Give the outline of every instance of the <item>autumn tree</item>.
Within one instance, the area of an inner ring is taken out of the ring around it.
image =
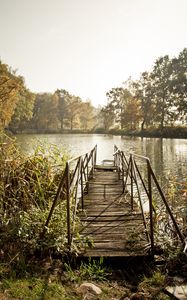
[[[136,130],[139,125],[141,118],[140,101],[135,97],[130,97],[127,103],[126,104],[124,111],[123,109],[122,118],[123,128],[129,129],[132,130]]]
[[[170,120],[174,118],[174,114],[175,112],[174,107],[173,98],[171,94],[170,89],[172,78],[172,71],[171,60],[170,60],[168,55],[165,56],[158,59],[157,59],[155,63],[152,71],[150,75],[151,76],[151,80],[153,95],[153,99],[155,107],[155,119],[158,123],[161,129],[170,122]]]
[[[86,102],[81,102],[80,105],[79,120],[80,118],[80,128],[84,130],[91,130],[93,128],[95,121],[94,113],[94,109],[90,102],[88,101]]]
[[[59,124],[58,126],[59,122],[57,117],[58,107],[58,98],[56,94],[47,93],[43,93],[41,94],[36,94],[36,98],[34,107],[32,123],[33,123],[33,127],[38,131],[49,131],[56,129],[57,131]]]
[[[31,120],[32,116],[33,116],[33,112],[35,100],[35,94],[30,92],[28,89],[25,88],[21,90],[21,91],[19,94],[19,100],[17,104],[13,115],[11,119],[11,121],[8,127],[12,132],[21,131],[28,127],[28,121]]]
[[[20,99],[20,92],[23,90],[24,86],[24,82],[22,77],[20,76],[16,76],[15,72],[11,70],[8,66],[9,65],[3,64],[0,60],[0,127],[4,128],[4,127],[8,125],[14,113],[17,104]]]
[[[108,110],[110,107],[110,111],[114,111],[113,112],[115,116],[115,123],[119,124],[120,128],[124,129],[131,128],[135,128],[139,122],[140,118],[140,108],[138,100],[133,96],[129,89],[121,87],[119,88],[114,88],[110,90],[107,94],[108,102]]]
[[[108,131],[113,124],[114,124],[115,116],[114,108],[112,104],[110,103],[109,103],[101,109],[99,115],[99,117],[103,125],[105,131]]]
[[[68,103],[70,103],[70,101],[71,95],[66,90],[62,89],[57,89],[55,93],[57,95],[58,99],[58,111],[57,116],[60,122],[61,128],[62,132],[63,131],[65,123],[66,118],[67,120],[68,108]]]
[[[152,83],[150,75],[151,74],[147,72],[143,72],[139,80],[133,83],[135,91],[136,98],[139,99],[140,103],[139,102],[140,108],[141,120],[141,130],[143,130],[151,124],[153,124],[155,116],[154,111],[154,101],[153,103],[154,93],[152,87]]]
[[[180,52],[178,57],[177,58],[173,58],[171,62],[172,66],[172,81],[170,87],[170,92],[171,92],[173,96],[173,100],[174,104],[177,109],[178,113],[178,118],[183,121],[187,120],[187,48],[183,48],[185,49],[181,52]]]

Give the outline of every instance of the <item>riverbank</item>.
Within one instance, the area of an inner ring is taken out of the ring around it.
[[[187,139],[187,127],[164,127],[163,129],[157,128],[148,129],[142,130],[134,130],[116,129],[104,130],[103,128],[99,128],[92,130],[88,130],[90,131],[76,129],[72,130],[64,129],[66,130],[38,130],[38,131],[31,129],[26,129],[20,132],[15,132],[13,133],[7,130],[8,135],[9,134],[106,134],[120,136],[144,137],[157,138],[174,138]]]
[[[26,263],[18,263],[12,269],[10,264],[0,264],[1,277],[0,286],[0,299],[7,300],[13,299],[54,300],[110,300],[149,300],[153,299],[158,300],[166,300],[175,299],[167,291],[169,286],[178,286],[179,282],[184,285],[186,284],[185,278],[186,274],[186,255],[180,256],[180,267],[179,260],[171,261],[161,267],[154,266],[156,265],[145,261],[133,262],[133,259],[121,262],[121,267],[117,268],[106,264],[103,259],[85,262],[73,267],[68,263],[62,260],[49,257],[42,259],[37,259],[33,257]],[[183,268],[183,274],[180,273]]]
[[[122,129],[120,130],[112,129],[107,132],[109,134],[127,136],[148,137],[155,138],[179,138],[186,139],[187,137],[187,128],[185,127],[166,127],[162,129],[158,128],[149,129],[141,130],[126,130]],[[96,131],[96,133],[106,133],[106,132],[99,131],[99,132]]]

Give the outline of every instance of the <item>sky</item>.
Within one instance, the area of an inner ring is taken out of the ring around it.
[[[2,62],[6,63],[24,77],[27,87],[34,92],[53,92],[57,89],[66,89],[69,93],[81,97],[84,101],[91,100],[94,106],[106,105],[106,92],[115,87],[121,86],[130,76],[137,80],[142,72],[151,70],[155,60],[159,57],[167,54],[171,57],[176,56],[187,46],[187,0],[31,0],[0,0],[0,57]]]

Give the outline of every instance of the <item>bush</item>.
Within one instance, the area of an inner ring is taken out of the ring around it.
[[[38,251],[43,253],[48,252],[54,252],[63,253],[67,250],[66,225],[66,202],[63,198],[63,194],[52,216],[51,221],[46,231],[44,238],[41,240],[41,235],[57,190],[62,174],[64,170],[67,157],[66,154],[61,155],[61,153],[55,146],[51,145],[46,148],[38,147],[33,155],[28,157],[22,154],[17,148],[14,140],[5,135],[1,134],[0,141],[0,164],[2,172],[0,179],[0,216],[1,220],[0,227],[0,236],[1,256],[5,259],[13,260],[15,255],[18,260],[22,256],[28,256],[32,255]]]

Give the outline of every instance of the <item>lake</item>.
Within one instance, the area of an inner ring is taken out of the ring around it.
[[[55,145],[61,149],[62,147],[72,157],[78,156],[89,151],[97,144],[98,149],[97,158],[97,163],[100,163],[104,159],[112,159],[114,146],[115,144],[122,150],[126,152],[130,152],[149,157],[151,162],[152,167],[165,194],[167,190],[168,179],[171,179],[171,182],[178,182],[177,186],[181,189],[182,193],[178,194],[174,197],[170,194],[173,192],[171,183],[171,189],[169,190],[172,210],[179,219],[181,226],[185,226],[187,211],[186,193],[181,183],[185,183],[184,187],[186,190],[187,176],[187,139],[171,139],[149,138],[129,137],[115,136],[111,135],[91,134],[41,134],[25,134],[23,135],[17,135],[17,142],[23,152],[31,154],[38,145],[44,145],[48,147],[50,143]],[[158,219],[159,232],[165,236],[165,227],[169,228],[169,237],[173,230],[173,226],[170,221],[166,220],[165,208],[162,201],[160,201],[158,195],[157,208]],[[148,202],[144,201],[143,205],[145,210],[148,211]],[[145,165],[140,165],[144,172]],[[147,178],[147,171],[145,175]]]
[[[50,144],[54,144],[61,148],[65,149],[72,157],[83,154],[89,151],[97,144],[98,148],[97,163],[99,163],[104,159],[113,159],[113,149],[115,144],[122,150],[146,156],[150,158],[153,169],[158,177],[176,177],[176,179],[180,181],[187,180],[187,139],[171,139],[151,138],[129,137],[109,135],[99,134],[23,134],[21,135],[16,135],[18,145],[19,145],[23,152],[31,154],[37,146],[37,145],[42,144],[46,146]]]

